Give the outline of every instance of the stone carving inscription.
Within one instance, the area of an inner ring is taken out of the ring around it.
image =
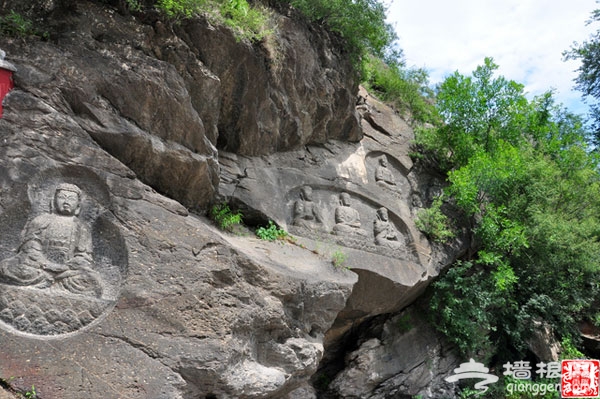
[[[80,217],[83,205],[83,192],[76,184],[60,183],[55,186],[51,196],[50,210],[31,219],[22,230],[21,242],[14,255],[0,261],[0,321],[19,332],[44,336],[53,336],[76,331],[96,320],[116,299],[116,293],[121,277],[118,267],[105,258],[94,260],[94,245],[90,223]]]

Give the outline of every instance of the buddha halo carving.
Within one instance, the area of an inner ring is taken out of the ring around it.
[[[102,258],[99,264],[94,258],[94,247],[90,223],[80,218],[84,202],[83,193],[79,186],[69,183],[60,183],[52,187],[53,191],[48,190],[50,209],[30,220],[23,229],[20,244],[15,254],[0,261],[0,320],[20,332],[37,335],[52,336],[73,332],[89,324],[100,316],[116,300],[114,284],[121,285],[114,271],[119,267]]]
[[[350,194],[344,192],[339,195],[340,202],[339,206],[335,209],[335,220],[336,224],[333,228],[333,233],[337,235],[342,235],[347,234],[352,235],[356,235],[367,238],[368,234],[365,230],[361,229],[360,215],[358,211],[351,206]]]

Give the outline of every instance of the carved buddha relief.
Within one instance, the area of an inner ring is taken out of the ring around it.
[[[402,249],[404,245],[403,241],[399,238],[398,233],[389,220],[388,210],[384,207],[377,210],[376,217],[373,224],[374,236],[374,241],[376,245],[386,247],[392,249]]]
[[[84,208],[83,193],[80,187],[71,183],[59,183],[46,190],[50,205],[48,210],[30,219],[22,230],[20,244],[14,254],[0,261],[0,325],[7,325],[11,330],[31,335],[52,336],[73,332],[90,324],[115,303],[122,276],[123,267],[110,260],[110,256],[100,256],[94,243],[91,220],[80,217]],[[96,217],[96,230],[102,230],[96,235],[110,237],[111,242],[103,242],[104,247],[113,245],[115,253],[126,253],[117,228],[104,218]],[[88,200],[85,204],[89,205],[94,201]]]
[[[367,232],[361,228],[360,213],[351,206],[351,198],[349,194],[344,192],[340,194],[340,204],[335,210],[335,220],[336,224],[333,228],[333,233],[337,235],[356,235],[364,237],[368,236]]]
[[[388,167],[388,160],[386,156],[382,155],[379,159],[379,164],[375,171],[375,180],[378,185],[392,189],[396,189],[396,183],[394,175]]]
[[[16,256],[6,259],[0,263],[0,281],[10,284],[35,288],[69,292],[74,294],[100,297],[102,292],[101,276],[92,268],[92,241],[90,232],[87,226],[78,219],[81,209],[81,190],[73,184],[60,184],[55,191],[52,213],[39,215],[26,226],[23,236],[23,241]]]
[[[308,229],[317,229],[322,227],[323,220],[317,205],[313,200],[312,188],[309,186],[304,186],[301,190],[299,199],[294,203],[293,214],[293,224],[296,226]]]

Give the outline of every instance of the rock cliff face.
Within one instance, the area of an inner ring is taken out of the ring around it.
[[[277,14],[277,41],[252,45],[236,41],[229,31],[200,19],[171,26],[148,14],[142,22],[96,2],[46,2],[41,9],[20,1],[4,1],[0,10],[32,11],[49,34],[49,41],[0,38],[0,46],[17,69],[14,89],[4,100],[4,116],[0,121],[0,372],[5,387],[25,391],[34,385],[40,398],[231,398],[396,397],[418,394],[430,397],[453,390],[439,382],[454,360],[425,321],[414,321],[415,328],[393,330],[402,313],[463,247],[459,240],[446,248],[431,244],[414,226],[415,212],[430,201],[440,187],[440,180],[415,166],[408,156],[412,130],[397,114],[362,91],[357,106],[357,88],[349,66],[326,33],[287,15]],[[250,225],[272,220],[298,237],[296,243],[283,245],[219,232],[201,213],[217,199],[226,199],[242,208]],[[325,375],[333,381],[327,389],[317,381]],[[414,346],[413,335],[419,335],[423,345]],[[422,360],[433,353],[435,360],[426,364]],[[390,351],[399,357],[381,358]],[[342,267],[331,265],[334,257]]]

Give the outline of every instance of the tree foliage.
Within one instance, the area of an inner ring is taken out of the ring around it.
[[[494,75],[497,67],[489,58],[468,77],[455,72],[439,86],[437,109],[447,123],[420,133],[419,141],[448,172],[449,186],[444,193],[453,200],[471,227],[474,250],[435,283],[431,304],[439,327],[467,355],[482,351],[500,355],[524,349],[536,322],[545,321],[561,337],[573,336],[577,320],[592,316],[594,301],[598,299],[598,282],[600,263],[600,209],[598,160],[588,147],[583,121],[555,104],[550,92],[529,101],[525,98],[522,85]]]
[[[363,58],[362,65],[362,71],[363,85],[372,93],[376,95],[384,101],[391,103],[408,121],[424,123],[436,123],[440,120],[434,105],[434,94],[428,84],[428,74],[424,69],[408,68],[401,62],[401,58],[383,59],[370,55]],[[401,57],[400,53],[395,56]]]
[[[362,57],[371,54],[383,58],[390,49],[397,37],[392,26],[386,22],[386,8],[380,0],[281,0],[288,2],[299,10],[311,20],[325,26],[331,31],[337,33],[345,42],[348,51],[354,55],[357,62]]]
[[[445,243],[455,237],[455,233],[453,231],[447,216],[442,212],[441,208],[443,200],[441,196],[434,199],[431,207],[418,211],[415,223],[418,229],[422,231],[428,238],[436,242]]]
[[[444,125],[434,131],[436,137],[428,137],[432,141],[423,143],[430,148],[437,148],[437,155],[444,166],[455,165],[463,166],[472,155],[480,151],[493,152],[494,148],[501,140],[512,144],[521,139],[520,130],[524,127],[523,108],[527,106],[527,100],[523,92],[523,85],[507,80],[503,77],[494,77],[493,73],[498,67],[491,58],[486,58],[483,66],[480,66],[473,72],[473,76],[464,76],[456,72],[450,76],[440,85],[436,98],[437,108],[444,121]]]
[[[593,123],[594,137],[594,145],[600,145],[600,30],[598,30],[587,40],[581,43],[574,43],[570,50],[564,53],[565,59],[570,60],[579,60],[581,63],[577,70],[578,75],[575,80],[576,88],[582,92],[584,96],[594,101],[591,105],[591,115]],[[600,8],[593,12],[588,24],[600,21]]]

